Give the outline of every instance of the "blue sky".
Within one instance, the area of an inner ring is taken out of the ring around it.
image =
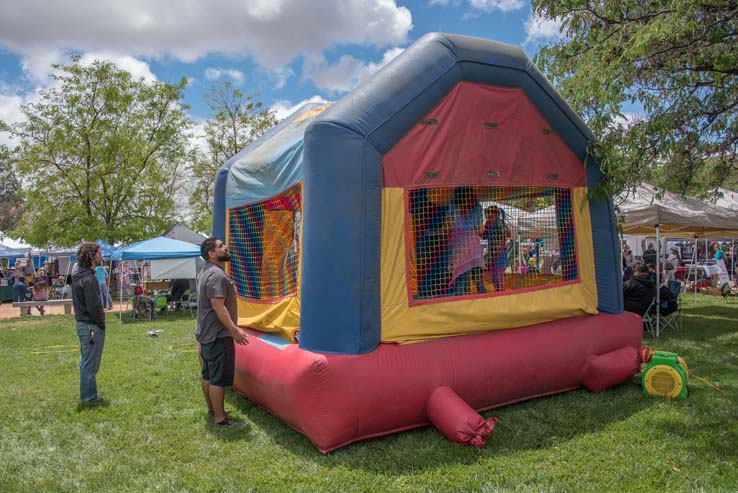
[[[19,106],[38,98],[38,91],[52,84],[50,64],[67,62],[72,54],[80,54],[85,63],[97,58],[109,59],[135,75],[173,83],[185,76],[190,82],[184,97],[194,121],[200,122],[209,116],[202,98],[214,81],[226,79],[282,116],[305,100],[337,100],[423,35],[435,31],[484,37],[521,46],[531,58],[541,45],[558,37],[558,24],[532,19],[530,2],[522,0],[428,0],[406,1],[378,0],[143,0],[28,0],[5,3],[0,21],[0,119],[10,122],[20,119]],[[7,137],[0,134],[0,143],[7,142]]]

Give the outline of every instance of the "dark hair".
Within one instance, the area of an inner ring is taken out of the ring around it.
[[[209,261],[209,253],[215,249],[217,241],[219,241],[219,238],[212,236],[203,241],[200,247],[201,255],[204,260]]]
[[[91,268],[93,265],[94,258],[97,252],[101,247],[95,243],[91,242],[84,242],[79,248],[77,252],[77,261],[80,267],[87,268]]]
[[[636,272],[639,273],[643,273],[648,274],[649,272],[649,268],[647,265],[643,264],[638,264],[636,267]]]

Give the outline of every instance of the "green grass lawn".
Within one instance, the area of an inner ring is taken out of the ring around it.
[[[358,443],[323,456],[303,437],[241,397],[229,394],[226,404],[236,418],[251,422],[251,429],[219,430],[208,424],[199,385],[199,373],[194,344],[194,321],[181,313],[148,323],[119,323],[111,313],[98,385],[110,402],[107,406],[81,409],[78,405],[78,343],[70,316],[0,320],[1,381],[0,392],[0,491],[379,491],[738,491],[738,302],[702,296],[686,299],[683,332],[667,332],[659,341],[645,339],[652,348],[677,352],[685,358],[692,372],[719,386],[725,394],[692,377],[687,400],[671,401],[643,396],[638,378],[598,394],[580,390],[483,413],[500,419],[485,449],[465,448],[448,441],[430,427]],[[156,340],[146,335],[152,329],[164,330]]]

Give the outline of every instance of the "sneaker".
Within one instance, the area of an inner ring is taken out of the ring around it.
[[[243,428],[248,426],[249,425],[245,422],[240,422],[231,421],[227,418],[223,420],[223,421],[215,423],[216,427],[223,428]]]
[[[98,394],[95,400],[90,403],[94,404],[99,405],[108,403],[108,400],[105,395],[101,394]]]

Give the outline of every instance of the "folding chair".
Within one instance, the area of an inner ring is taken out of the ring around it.
[[[175,310],[184,310],[188,308],[187,305],[190,295],[192,291],[190,289],[186,289],[182,294],[179,299],[170,301],[170,309]]]
[[[182,297],[182,300],[180,306],[184,309],[189,309],[191,317],[197,310],[198,306],[197,295],[197,291],[193,291],[189,292],[185,292]]]
[[[143,295],[135,295],[130,299],[132,308],[131,316],[133,320],[146,320],[150,321],[155,317],[153,303],[153,298]]]
[[[153,302],[153,317],[156,318],[157,314],[162,313],[168,314],[168,302],[167,298],[165,294],[159,294],[154,297]]]
[[[644,329],[648,331],[653,338],[657,337],[656,331],[657,327],[657,323],[658,313],[656,309],[656,299],[654,298],[648,308],[646,312],[642,316],[644,327]]]

